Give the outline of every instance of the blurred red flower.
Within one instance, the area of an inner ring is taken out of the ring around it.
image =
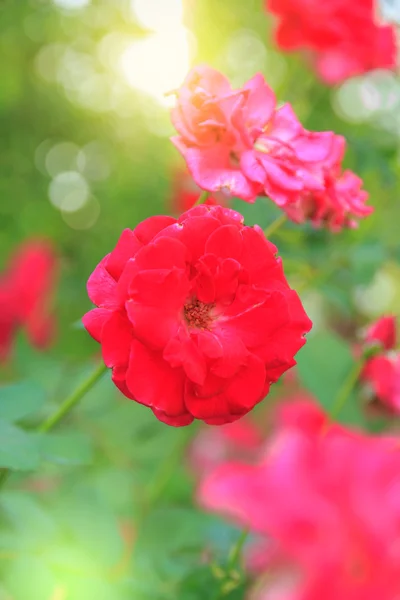
[[[102,345],[103,357],[107,366],[113,369],[113,381],[126,396],[150,407],[158,419],[175,426],[188,425],[194,418],[218,425],[235,421],[251,410],[268,393],[270,385],[295,364],[294,356],[305,342],[304,334],[310,330],[311,324],[295,291],[288,287],[275,246],[266,240],[260,228],[243,226],[243,216],[234,211],[220,206],[200,205],[183,214],[178,220],[165,216],[152,217],[139,224],[134,230],[125,230],[113,251],[102,260],[88,280],[88,296],[99,307],[84,315],[83,322],[90,334]]]
[[[398,500],[399,493],[400,449],[398,439],[372,437],[329,423],[318,407],[308,407],[302,408],[307,412],[301,419],[299,414],[284,423],[270,443],[268,451],[257,466],[231,462],[218,466],[204,483],[201,492],[201,500],[208,508],[227,514],[256,533],[272,537],[278,544],[287,561],[286,575],[282,582],[282,598],[301,600],[343,600],[394,600],[400,590],[400,506]],[[279,585],[274,582],[272,590],[265,586],[265,591],[253,596],[258,599],[273,598],[272,591],[278,592]]]
[[[379,68],[394,68],[396,64],[396,39],[394,26],[380,25],[374,19],[374,0],[330,0],[324,2],[320,0],[266,0],[266,8],[278,18],[276,33],[276,43],[284,51],[305,50],[314,53],[317,70],[322,79],[329,84],[336,84],[350,77]]]
[[[222,74],[206,66],[200,66],[191,70],[177,94],[177,104],[172,113],[172,122],[180,135],[171,139],[185,159],[190,172],[197,185],[210,192],[222,191],[253,203],[258,195],[267,195],[296,222],[311,221],[315,227],[325,225],[334,230],[355,226],[354,216],[360,218],[370,214],[372,208],[365,206],[368,194],[360,189],[362,181],[350,171],[342,172],[341,165],[345,148],[345,139],[330,132],[309,132],[300,124],[289,103],[277,108],[274,93],[259,73],[238,90],[233,90],[228,81]]]
[[[397,334],[396,319],[393,315],[380,318],[376,323],[371,325],[367,331],[365,341],[367,343],[381,343],[382,350],[367,360],[364,368],[361,374],[361,381],[371,389],[373,394],[373,398],[379,401],[387,408],[395,412],[400,412],[400,353],[394,349],[397,342]]]
[[[25,329],[31,344],[40,349],[48,347],[54,337],[55,329],[55,318],[51,311],[51,302],[56,282],[58,267],[54,250],[48,241],[32,240],[22,244],[12,256],[7,267],[0,280],[0,360],[6,360],[10,354],[14,337],[19,328]]]

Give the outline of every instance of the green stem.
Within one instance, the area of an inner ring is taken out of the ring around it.
[[[192,208],[196,206],[204,203],[207,199],[209,195],[209,192],[207,191],[203,191],[200,195],[199,197],[194,204]]]
[[[37,432],[42,433],[47,432],[60,422],[70,411],[96,383],[106,371],[108,369],[102,362],[93,373],[69,396],[65,400],[54,414],[47,418],[36,430]],[[10,474],[10,470],[7,468],[2,468],[0,471],[0,488],[2,487]]]
[[[364,360],[363,358],[356,362],[351,370],[345,379],[334,401],[331,409],[330,414],[331,419],[335,419],[339,414],[352,392],[359,378],[361,372],[364,365]]]
[[[240,561],[242,550],[247,539],[249,532],[246,528],[241,533],[236,543],[231,550],[230,555],[228,562],[228,571],[236,566]]]
[[[108,369],[102,362],[93,373],[69,396],[65,400],[54,414],[49,417],[38,427],[37,431],[41,433],[47,432],[60,422],[85,395],[90,390],[106,371]]]
[[[275,220],[267,227],[264,230],[265,237],[268,239],[287,221],[287,215],[283,213],[282,215]]]

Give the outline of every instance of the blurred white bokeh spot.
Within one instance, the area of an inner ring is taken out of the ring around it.
[[[51,147],[47,153],[45,159],[45,165],[47,173],[52,177],[54,177],[60,173],[68,171],[74,171],[77,167],[77,160],[80,149],[75,143],[65,141],[65,142],[58,143]]]
[[[88,179],[94,181],[99,181],[107,179],[111,173],[111,168],[107,150],[105,146],[99,142],[93,141],[85,145],[80,151],[77,158],[77,165],[80,172]]]
[[[34,62],[34,66],[37,74],[44,80],[48,82],[52,82],[57,81],[59,65],[62,58],[66,50],[66,46],[62,44],[48,44],[41,48],[35,57]]]
[[[378,0],[377,5],[378,11],[380,16],[384,22],[389,23],[396,24],[400,25],[400,0]]]
[[[97,221],[100,214],[100,205],[98,201],[94,196],[90,196],[90,197],[83,207],[76,211],[72,212],[66,211],[61,207],[61,214],[64,221],[67,225],[73,229],[80,230],[86,230],[91,228]]]
[[[370,317],[378,316],[389,310],[390,307],[396,294],[396,284],[392,277],[387,273],[381,271],[376,274],[372,283],[368,286],[357,286],[353,293],[354,299],[358,309],[364,314]]]
[[[344,82],[337,90],[333,98],[333,105],[335,110],[339,116],[347,121],[357,123],[361,123],[369,119],[372,113],[379,105],[380,98],[379,93],[372,87],[367,88],[363,87],[364,82],[362,77],[354,77]]]
[[[346,81],[339,87],[334,96],[334,107],[339,116],[350,122],[361,123],[372,119],[383,114],[389,114],[398,111],[400,104],[400,83],[394,74],[386,70],[379,69],[370,72],[362,76],[352,78]]]
[[[35,151],[34,156],[34,162],[36,167],[42,174],[47,176],[48,174],[46,166],[46,158],[48,153],[55,144],[55,140],[49,139],[45,139],[38,145]]]
[[[53,0],[53,3],[58,7],[63,9],[72,10],[82,9],[83,8],[90,4],[91,0]]]
[[[239,85],[243,84],[244,80],[251,77],[255,72],[264,70],[265,64],[267,57],[267,51],[264,44],[256,33],[250,30],[244,29],[240,29],[233,34],[228,43],[226,51],[226,58],[228,67],[234,72],[240,72],[241,76],[241,82],[232,81],[233,85]]]
[[[70,171],[57,174],[50,183],[48,192],[51,203],[57,208],[67,212],[73,212],[82,208],[89,198],[90,192],[89,186],[85,178],[79,172],[73,171]]]

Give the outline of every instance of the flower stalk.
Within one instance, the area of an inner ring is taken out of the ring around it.
[[[267,227],[264,230],[265,237],[268,239],[287,221],[287,215],[283,213],[282,215],[275,220]]]
[[[47,419],[40,424],[36,430],[39,433],[45,433],[54,428],[72,409],[99,380],[108,368],[102,363],[101,363],[82,384],[75,389],[64,401],[54,414],[50,415]],[[2,487],[10,474],[10,470],[8,468],[0,469],[0,488]]]
[[[208,191],[203,191],[200,195],[196,202],[194,203],[193,207],[205,203],[208,197],[209,193]]]

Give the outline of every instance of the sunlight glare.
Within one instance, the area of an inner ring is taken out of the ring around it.
[[[170,30],[178,25],[182,24],[183,12],[182,0],[131,0],[131,5],[134,13],[137,19],[142,26],[153,31],[161,31]]]
[[[164,105],[170,106],[174,99],[164,95],[180,86],[189,69],[190,63],[190,46],[189,33],[183,26],[179,25],[165,32],[152,34],[145,38],[134,42],[124,51],[121,57],[121,68],[124,76],[130,85],[151,95]]]

